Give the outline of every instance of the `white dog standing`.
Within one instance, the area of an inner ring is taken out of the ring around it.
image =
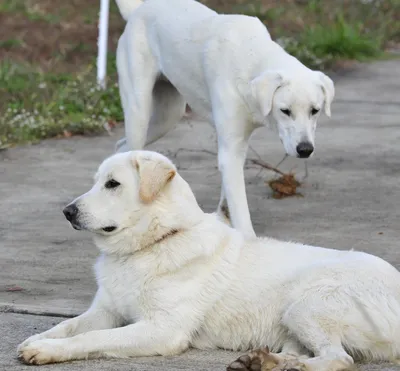
[[[215,125],[218,138],[218,162],[222,177],[222,190],[218,211],[230,216],[233,226],[249,237],[255,236],[251,221],[246,195],[243,169],[250,136],[254,130],[271,120],[278,128],[280,138],[288,155],[306,158],[313,154],[316,124],[322,109],[330,117],[330,108],[334,95],[334,85],[330,78],[321,72],[310,70],[272,41],[267,29],[257,18],[240,15],[220,15],[194,0],[147,0],[144,4],[139,0],[116,0],[127,25],[118,45],[117,58],[121,100],[124,109],[126,138],[116,144],[119,151],[143,149],[146,143],[151,143],[169,131],[183,116],[186,103],[198,114]]]
[[[260,351],[242,357],[230,366],[230,370],[263,370],[337,371],[346,369],[353,364],[353,354],[374,360],[393,360],[400,357],[400,274],[393,266],[379,258],[362,252],[333,250],[274,240],[269,238],[245,239],[241,233],[225,224],[214,214],[206,214],[200,209],[188,184],[177,174],[174,165],[165,157],[154,152],[136,151],[113,155],[100,166],[93,188],[66,207],[63,212],[74,228],[91,231],[101,254],[96,266],[98,290],[91,307],[81,316],[63,322],[48,331],[30,338],[19,346],[19,357],[29,365],[101,357],[126,357],[179,354],[189,348],[247,350],[268,345],[276,354]]]

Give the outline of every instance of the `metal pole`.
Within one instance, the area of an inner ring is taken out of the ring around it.
[[[107,58],[108,34],[109,7],[109,0],[101,0],[100,6],[99,25],[98,49],[97,68],[97,82],[100,88],[105,89],[106,87]]]

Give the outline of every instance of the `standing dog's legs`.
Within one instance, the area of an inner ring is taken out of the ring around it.
[[[163,136],[175,126],[181,119],[185,113],[186,103],[183,97],[169,81],[158,80],[156,83],[153,90],[153,110],[147,135],[146,144],[150,144]]]
[[[126,143],[122,140],[117,145],[118,151],[135,150],[143,149],[145,145],[149,123],[153,106],[153,97],[152,93],[159,73],[156,60],[152,54],[148,42],[145,27],[141,24],[137,24],[131,21],[119,41],[117,52],[117,62],[121,100],[124,112]]]
[[[247,150],[248,140],[246,139],[237,143],[226,146],[220,145],[218,147],[218,156],[219,168],[222,174],[222,180],[223,192],[222,196],[226,195],[228,207],[228,213],[233,227],[241,231],[246,237],[255,238],[255,233],[252,226],[246,193],[244,175],[244,164]],[[224,206],[224,200],[219,204]],[[225,212],[219,211],[221,213]]]
[[[246,194],[244,174],[244,167],[248,146],[248,141],[253,129],[245,119],[238,114],[232,113],[223,106],[223,100],[219,99],[215,99],[218,106],[218,110],[214,115],[215,125],[217,130],[218,140],[218,159],[219,169],[222,175],[222,190],[218,213],[221,215],[229,215],[232,226],[251,238],[256,236],[253,229]],[[228,208],[226,208],[225,197],[226,197]]]
[[[231,222],[229,209],[224,190],[223,183],[221,186],[221,190],[220,199],[217,211],[217,213],[220,218],[220,220],[229,225],[231,225]]]
[[[185,111],[186,103],[183,97],[169,81],[159,80],[155,84],[152,94],[153,107],[149,125],[148,127],[145,145],[150,144],[162,137],[174,127],[182,118]],[[116,146],[117,151],[123,152],[128,150],[126,138],[119,140]],[[121,100],[123,96],[121,93]]]

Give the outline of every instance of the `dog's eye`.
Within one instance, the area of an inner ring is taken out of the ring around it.
[[[291,111],[288,109],[281,109],[281,112],[288,116],[292,115],[291,114]]]
[[[313,108],[312,107],[311,113],[312,115],[316,115],[319,111],[319,109]]]
[[[117,187],[121,184],[120,183],[113,179],[111,179],[105,183],[105,188],[110,189],[112,189]]]

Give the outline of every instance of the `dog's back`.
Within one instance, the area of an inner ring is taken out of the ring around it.
[[[137,8],[143,4],[142,11],[148,14],[152,13],[169,18],[170,24],[173,28],[174,21],[186,21],[190,22],[197,19],[198,20],[204,17],[208,17],[216,14],[215,12],[198,2],[191,0],[146,0],[145,2],[141,0],[116,0],[118,6],[123,19],[128,20],[131,15]]]

